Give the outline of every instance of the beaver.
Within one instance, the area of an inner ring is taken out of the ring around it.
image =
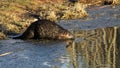
[[[58,40],[67,39],[73,39],[74,38],[73,34],[59,25],[52,21],[44,19],[38,19],[38,20],[32,23],[26,30],[22,35],[15,37],[12,38],[15,39],[60,39]]]

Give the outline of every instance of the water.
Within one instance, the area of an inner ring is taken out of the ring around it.
[[[117,6],[114,8],[110,8],[110,6],[105,7],[99,8],[101,10],[97,10],[96,13],[91,12],[96,10],[96,8],[90,9],[87,11],[92,14],[90,17],[85,19],[79,20],[60,21],[60,23],[59,24],[73,33],[74,33],[75,37],[75,40],[57,41],[59,40],[54,41],[50,40],[16,40],[12,39],[6,40],[1,40],[0,43],[0,68],[119,68],[120,60],[120,46],[119,48],[120,42],[120,17],[119,19],[120,12],[117,12],[120,10],[119,6]],[[99,12],[103,12],[103,14],[98,15]],[[117,13],[117,16],[114,14]],[[112,17],[109,16],[111,15]],[[106,11],[105,9],[106,7]]]
[[[120,46],[119,48],[120,42],[120,27],[107,27],[105,28],[101,28],[90,30],[84,30],[76,31],[75,34],[76,39],[75,40],[59,41],[41,40],[16,40],[12,39],[6,40],[1,40],[0,43],[0,67],[5,68],[44,68],[118,68],[119,66],[120,60],[119,62],[120,56]]]

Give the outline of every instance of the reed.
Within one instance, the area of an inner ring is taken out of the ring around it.
[[[70,52],[71,60],[73,62],[72,65],[79,65],[74,67],[75,68],[79,68],[80,61],[81,62],[83,62],[83,63],[85,62],[86,67],[89,68],[94,67],[92,68],[97,68],[106,67],[110,68],[110,67],[115,68],[117,68],[115,67],[119,65],[119,57],[118,53],[120,53],[119,50],[119,48],[118,48],[120,44],[119,45],[117,41],[119,40],[118,37],[120,34],[118,34],[118,30],[119,31],[117,27],[113,27],[108,28],[105,28],[93,30],[83,31],[83,32],[81,31],[79,35],[80,35],[82,36],[79,38],[84,38],[86,39],[79,42],[75,43],[77,42],[72,42],[74,43],[70,46],[72,47],[67,47],[67,50],[70,50],[67,52]],[[83,58],[83,59],[80,60],[79,56]],[[89,33],[93,32],[92,35]],[[76,32],[75,34],[77,34]],[[80,34],[84,34],[82,35]],[[84,62],[82,61],[84,60]]]

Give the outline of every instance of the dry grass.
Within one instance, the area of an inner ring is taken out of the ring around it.
[[[19,33],[21,30],[22,29],[26,28],[32,20],[31,19],[31,18],[24,15],[25,14],[29,12],[30,10],[31,12],[34,11],[39,8],[39,5],[43,3],[42,2],[41,0],[39,1],[35,0],[37,1],[31,0],[32,1],[28,0],[19,0],[11,1],[5,0],[1,0],[0,3],[0,25],[1,23],[4,27],[5,25],[6,30],[2,32],[4,32],[4,33],[8,32],[13,31],[17,33]],[[2,29],[1,26],[0,28]]]
[[[81,5],[77,5],[69,7],[69,2],[63,3],[66,1],[62,0],[53,0],[55,1],[47,0],[42,1],[44,0],[14,0],[16,1],[8,0],[10,1],[6,0],[1,0],[0,3],[0,23],[3,27],[4,25],[4,30],[1,26],[0,28],[4,34],[8,34],[17,33],[23,32],[26,28],[27,27],[28,27],[31,22],[33,22],[34,19],[30,17],[29,18],[29,14],[35,14],[40,15],[40,18],[43,18],[53,20],[55,21],[59,19],[59,20],[62,19],[72,19],[79,18],[83,17],[87,15],[86,11],[85,10],[84,11],[85,7]],[[67,14],[67,12],[71,12],[71,14]],[[75,10],[80,10],[75,12],[74,12]],[[77,13],[78,11],[79,13],[79,14]],[[77,14],[76,15],[76,16],[73,15]],[[82,7],[77,7],[80,6]],[[75,9],[70,9],[73,8]]]
[[[78,1],[81,3],[76,3],[73,5],[69,2],[67,1],[69,0],[0,0],[0,23],[3,27],[4,25],[4,30],[1,26],[0,28],[4,34],[20,33],[24,31],[34,19],[29,16],[29,14],[36,14],[40,16],[40,18],[50,19],[51,20],[55,21],[63,19],[77,19],[85,17],[88,15],[86,11],[85,10],[87,6],[88,5],[95,4],[93,5],[98,4],[99,4],[104,0],[91,0],[93,1],[89,0],[82,0]],[[120,1],[118,0],[114,0],[114,3],[118,3]]]
[[[1,31],[0,33],[0,41],[2,39],[6,39],[5,33],[4,35]]]
[[[113,0],[113,4],[120,4],[120,0]]]

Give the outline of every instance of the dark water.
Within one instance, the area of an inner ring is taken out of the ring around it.
[[[67,51],[69,52],[71,59],[69,59],[73,62],[72,63],[68,65],[73,66],[73,68],[119,68],[120,66],[119,67],[120,61],[120,46],[119,48],[120,42],[120,28],[118,27],[106,27],[108,28],[104,28],[92,30],[80,31],[76,32],[77,39],[71,44],[73,45],[69,44],[71,45],[67,47]]]
[[[119,68],[120,60],[120,46],[119,48],[120,42],[120,28],[118,27],[108,27],[104,28],[100,28],[89,30],[83,30],[75,31],[75,40],[59,41],[41,40],[16,40],[12,39],[6,40],[1,40],[0,43],[0,67],[5,68]]]
[[[119,11],[118,8],[109,8],[108,6],[108,10],[104,10],[102,7],[101,10],[97,10],[100,12],[104,11],[106,13],[109,9],[110,14],[115,13],[117,13],[118,17],[109,17],[109,14],[107,19],[106,15],[104,14],[105,16],[101,17],[102,15],[98,16],[100,15],[96,16],[99,18],[94,18],[98,12],[94,13],[90,11],[96,11],[94,10],[87,10],[93,14],[90,18],[83,20],[77,20],[61,21],[59,24],[67,29],[72,32],[75,36],[75,40],[60,41],[44,40],[16,40],[12,39],[6,40],[1,40],[0,43],[0,68],[119,68],[120,60],[120,26],[120,20],[119,16],[120,12],[118,14],[117,12]],[[113,11],[112,9],[113,9],[115,10]]]

